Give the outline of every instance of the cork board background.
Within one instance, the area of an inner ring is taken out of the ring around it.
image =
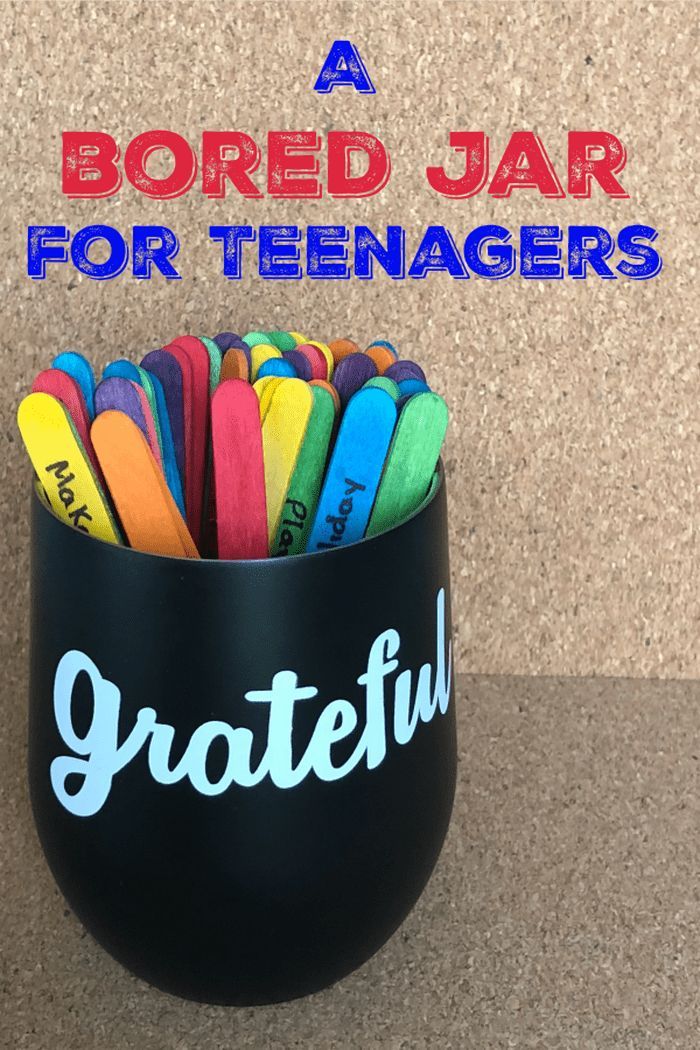
[[[88,352],[99,366],[116,356],[139,355],[179,333],[291,327],[322,339],[351,335],[363,343],[382,335],[425,364],[431,382],[451,403],[452,423],[446,455],[451,508],[457,668],[480,673],[668,676],[699,676],[698,470],[700,463],[697,267],[694,258],[697,218],[698,6],[694,3],[200,3],[81,3],[0,4],[1,236],[3,246],[1,487],[3,570],[0,598],[3,644],[10,650],[25,639],[28,549],[24,521],[29,472],[15,432],[14,413],[19,396],[55,352],[70,346]],[[206,237],[210,223],[367,223],[378,230],[395,221],[405,224],[408,244],[416,247],[427,223],[443,223],[460,239],[473,226],[490,220],[515,229],[522,223],[599,223],[615,232],[631,221],[658,226],[664,273],[650,281],[453,281],[441,274],[424,281],[263,282],[248,264],[246,280],[229,284],[219,274],[219,251]],[[392,153],[393,179],[380,195],[363,201],[208,201],[196,188],[183,198],[160,203],[141,197],[129,184],[108,201],[70,202],[60,194],[60,135],[65,130],[108,130],[122,146],[142,130],[169,127],[197,144],[203,129],[241,128],[263,143],[269,128],[364,129],[379,135]],[[530,191],[499,202],[484,195],[451,203],[429,192],[423,168],[445,160],[450,129],[485,129],[496,160],[514,129],[535,129],[564,179],[567,129],[606,128],[626,144],[629,162],[621,178],[631,200],[549,201]],[[73,231],[90,222],[107,222],[127,233],[132,223],[163,222],[181,235],[180,282],[91,281],[54,266],[42,284],[26,278],[25,241],[28,223],[64,223]],[[378,90],[374,97],[343,90],[319,97],[311,89],[329,45],[337,36],[355,41]]]

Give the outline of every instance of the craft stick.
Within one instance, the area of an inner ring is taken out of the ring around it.
[[[341,403],[344,407],[355,392],[359,390],[369,379],[377,375],[377,369],[375,363],[363,353],[349,355],[341,360],[336,369],[332,379],[340,397]]]
[[[262,344],[269,345],[270,342],[268,333],[259,331],[257,332],[253,331],[248,333],[242,337],[244,342],[252,349],[254,346]]]
[[[383,375],[390,366],[396,362],[396,357],[389,349],[383,346],[374,345],[369,347],[364,351],[365,355],[371,358],[377,367],[378,374]]]
[[[314,340],[307,340],[307,343],[302,345],[310,345],[320,350],[324,357],[326,362],[326,375],[321,376],[318,378],[332,379],[335,367],[335,362],[331,351],[328,345],[320,341]]]
[[[183,379],[183,398],[185,441],[185,501],[188,527],[196,544],[200,544],[202,531],[205,458],[209,403],[209,360],[207,352],[199,340],[194,340],[195,346],[191,341],[192,337],[184,336],[172,341],[163,349],[175,358],[181,366]]]
[[[293,349],[297,345],[296,340],[290,332],[284,331],[269,331],[267,341],[281,351]]]
[[[383,373],[397,382],[407,379],[414,378],[426,382],[426,377],[424,371],[417,363],[407,360],[399,360],[393,364]]]
[[[19,405],[17,416],[18,426],[31,461],[53,511],[63,521],[90,535],[111,543],[121,543],[121,537],[104,492],[96,476],[68,411],[62,403],[48,393],[34,392],[26,396]]]
[[[247,358],[243,351],[237,347],[232,347],[226,351],[222,360],[220,378],[220,382],[230,379],[241,379],[245,381],[249,381],[249,363]]]
[[[258,371],[261,365],[266,361],[272,358],[278,359],[282,358],[282,352],[275,347],[268,343],[262,343],[251,346],[251,365],[250,378],[253,383],[258,377]]]
[[[210,395],[212,395],[220,381],[220,376],[222,361],[222,352],[218,345],[213,339],[202,336],[201,341],[208,353],[209,359]]]
[[[68,412],[74,425],[79,438],[93,466],[99,474],[99,470],[89,434],[90,421],[81,387],[71,375],[59,369],[50,368],[42,371],[35,377],[31,388],[33,392],[41,392],[51,395],[61,402]]]
[[[92,427],[92,440],[112,497],[130,546],[137,550],[162,556],[199,558],[198,551],[140,428],[123,412],[108,410],[98,414]]]
[[[90,420],[94,417],[94,398],[95,382],[94,375],[91,365],[85,357],[76,351],[65,351],[56,356],[52,363],[52,367],[59,369],[74,378],[81,388],[85,401]]]
[[[385,376],[376,376],[367,381],[364,385],[364,389],[373,387],[385,390],[392,398],[397,403],[401,395],[398,383],[393,380]]]
[[[298,345],[297,351],[305,356],[311,365],[312,374],[312,378],[328,380],[328,364],[325,356],[318,346],[310,343]]]
[[[294,368],[299,378],[303,379],[307,382],[314,378],[311,364],[308,358],[297,349],[283,352],[282,356],[284,360],[289,362]]]
[[[257,397],[252,387],[245,381],[234,379],[222,382],[212,398],[211,412],[212,440],[216,503],[218,554],[221,559],[241,559],[264,558],[268,556],[268,534],[261,424]]]
[[[419,379],[402,379],[398,384],[401,397],[411,397],[419,393],[430,392],[430,388],[427,383]]]
[[[310,387],[300,379],[283,379],[276,388],[262,426],[262,432],[268,529],[268,540],[271,547],[277,534],[283,505],[297,461],[313,405],[313,395]]]
[[[435,393],[427,392],[414,395],[400,413],[398,421],[367,532],[368,536],[382,532],[402,522],[422,504],[435,472],[448,423],[448,411],[444,400]]]
[[[328,343],[334,362],[335,367],[345,357],[351,354],[357,353],[360,349],[357,343],[349,339],[338,339]]]
[[[147,440],[152,453],[160,464],[160,450],[152,414],[145,393],[136,383],[120,376],[112,375],[98,383],[94,397],[96,417],[104,411],[113,410],[120,411],[129,416],[142,432]]]
[[[270,358],[261,365],[258,371],[258,380],[262,378],[273,376],[288,378],[296,378],[297,374],[296,370],[290,361],[283,359]]]
[[[304,438],[286,496],[277,533],[271,552],[275,556],[300,554],[305,551],[316,510],[335,419],[335,405],[331,395],[327,389],[317,386],[312,389],[313,405]]]
[[[219,347],[223,355],[225,351],[233,347],[236,347],[249,349],[238,334],[231,332],[222,332],[214,337],[214,341]]]
[[[183,380],[182,369],[179,363],[173,356],[162,349],[158,349],[146,355],[140,365],[160,382],[162,389],[171,430],[176,463],[180,479],[183,501],[180,506],[183,510],[184,500],[186,467],[185,458],[185,430]]]
[[[331,383],[325,380],[318,379],[314,379],[309,382],[310,387],[318,387],[326,390],[331,395],[334,405],[336,416],[341,412],[341,405],[340,398],[336,389]]]
[[[393,344],[386,340],[378,339],[369,344],[368,349],[372,347],[384,347],[392,353],[395,361],[399,360],[399,355]]]
[[[332,549],[360,540],[365,534],[396,420],[396,406],[390,395],[381,389],[365,388],[356,393],[351,399],[345,410],[327,471],[307,547],[309,552]]]
[[[290,331],[289,334],[294,340],[297,345],[304,343],[308,341],[306,337],[300,333],[292,331]]]
[[[259,411],[261,423],[263,422],[269,409],[273,393],[280,385],[283,381],[283,377],[264,377],[260,379],[252,386],[259,400]]]

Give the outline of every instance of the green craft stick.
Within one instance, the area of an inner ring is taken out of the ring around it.
[[[264,344],[269,344],[270,342],[269,334],[265,332],[254,332],[256,331],[248,333],[242,337],[243,341],[252,349],[253,346]]]
[[[444,400],[432,391],[414,395],[405,405],[400,413],[367,531],[366,536],[375,535],[399,524],[420,507],[425,498],[436,468],[448,423],[448,411]]]
[[[438,471],[435,471],[431,480],[428,490],[424,499],[418,509],[421,510],[431,502],[439,486],[440,478]]]
[[[220,378],[222,359],[222,354],[220,349],[213,339],[206,337],[199,337],[208,352],[210,363],[209,375],[210,377],[210,396],[212,395],[219,384]]]
[[[313,407],[303,442],[282,510],[281,520],[272,550],[272,556],[304,554],[316,511],[335,418],[335,408],[332,395],[322,387],[310,387],[313,394]]]
[[[282,352],[296,349],[297,343],[293,336],[288,331],[272,331],[267,334],[267,342],[274,346]]]
[[[366,387],[375,387],[386,391],[396,403],[401,395],[398,385],[395,381],[388,377],[382,376],[375,376],[369,380],[363,385]]]

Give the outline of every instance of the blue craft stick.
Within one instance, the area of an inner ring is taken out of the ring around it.
[[[178,361],[162,348],[151,352],[144,357],[140,365],[159,380],[163,391],[167,415],[169,419],[175,455],[182,490],[185,471],[185,444],[183,383],[182,370]]]
[[[327,472],[307,547],[308,552],[332,549],[360,540],[365,534],[397,418],[396,404],[386,391],[376,388],[362,388],[352,396],[344,413]]]
[[[398,385],[401,397],[409,397],[418,393],[431,392],[428,384],[418,379],[408,378],[398,382]]]
[[[95,413],[94,397],[95,381],[92,367],[85,357],[76,351],[64,351],[56,356],[52,363],[52,367],[60,370],[71,376],[79,385],[84,397],[90,419],[94,419]]]
[[[156,374],[125,359],[121,359],[108,364],[103,373],[104,379],[116,376],[128,379],[146,389],[149,382],[153,392],[164,475],[169,489],[181,513],[185,517],[185,505],[182,484],[177,464],[170,420],[162,384]]]
[[[259,379],[268,376],[272,376],[288,378],[296,378],[298,375],[297,370],[291,362],[283,358],[270,358],[262,364],[258,370],[257,377]]]

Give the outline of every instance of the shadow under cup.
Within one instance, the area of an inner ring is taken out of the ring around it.
[[[214,1003],[252,1005],[289,999],[319,990],[354,970],[383,945],[415,904],[438,858],[452,811],[456,764],[445,483],[442,475],[435,495],[416,515],[389,532],[331,552],[256,562],[189,561],[157,557],[100,542],[62,523],[35,497],[32,501],[32,573],[29,756],[31,798],[40,839],[57,883],[88,930],[117,960],[153,985],[183,997]]]

